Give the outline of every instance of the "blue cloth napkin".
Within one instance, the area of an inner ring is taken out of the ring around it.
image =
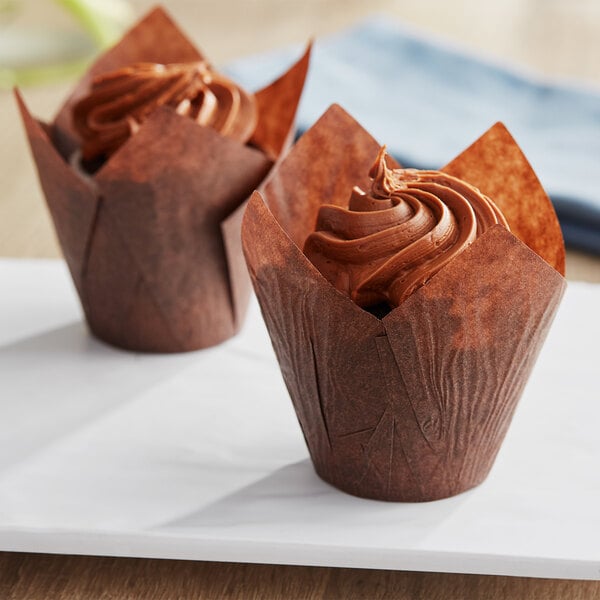
[[[454,49],[381,17],[376,17],[334,36],[317,41],[299,114],[300,131],[306,130],[334,102],[339,103],[396,156],[404,166],[439,169],[498,120],[504,122],[523,149],[555,205],[567,244],[600,254],[600,92],[546,82]],[[228,66],[227,72],[246,87],[255,89],[283,70],[298,54],[298,47],[240,60]]]

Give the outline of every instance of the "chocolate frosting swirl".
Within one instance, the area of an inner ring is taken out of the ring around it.
[[[387,165],[384,145],[369,173],[372,180],[371,190],[367,194],[357,187],[352,190],[348,208],[324,204],[319,211],[315,230],[305,241],[304,253],[322,274],[339,290],[348,295],[361,307],[367,308],[383,303],[393,307],[397,306],[445,265],[465,249],[489,227],[499,223],[508,228],[505,218],[491,200],[470,184],[442,172],[410,169],[390,169]]]
[[[73,119],[75,128],[82,138],[81,152],[84,160],[92,160],[101,156],[108,157],[139,129],[142,122],[158,107],[164,105],[171,106],[179,113],[190,117],[200,124],[212,127],[221,133],[245,143],[251,136],[256,126],[258,116],[255,98],[235,83],[212,70],[206,62],[201,61],[196,63],[172,64],[138,63],[97,77],[93,80],[89,94],[79,101],[73,108]]]

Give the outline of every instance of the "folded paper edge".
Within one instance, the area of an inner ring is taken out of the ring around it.
[[[503,123],[497,122],[440,170],[460,178],[479,188],[495,202],[503,213],[516,237],[520,239],[561,274],[565,274],[565,253],[563,237],[555,210],[539,179],[526,156],[512,135]],[[533,186],[534,192],[527,194],[527,202],[535,202],[533,219],[520,209],[524,203],[521,197],[503,198],[502,194],[486,189],[486,184],[490,177],[485,178],[485,173],[481,174],[482,164],[489,174],[503,175],[505,181],[514,180],[514,172],[504,172],[506,161],[494,161],[493,156],[489,156],[494,147],[500,146],[509,149],[514,160],[518,161],[523,171],[519,180],[525,185]],[[475,162],[476,168],[472,165],[471,161]]]
[[[32,116],[19,90],[15,87],[14,94],[20,112],[45,198],[54,223],[58,238],[75,284],[85,309],[86,303],[83,282],[90,245],[94,232],[100,201],[97,191],[92,183],[88,183],[75,173],[70,165],[66,163],[55,147],[41,123]],[[87,230],[71,230],[62,217],[55,198],[46,194],[46,181],[54,177],[57,170],[61,171],[61,186],[75,190],[78,197],[76,202],[68,202],[69,197],[65,195],[65,204],[69,203],[68,210],[77,213],[87,226]],[[37,154],[34,142],[35,138],[40,141],[53,164],[52,170],[53,174],[50,178],[43,163]],[[82,243],[74,244],[77,239],[81,239]]]
[[[274,161],[281,155],[293,140],[294,130],[294,125],[300,100],[305,86],[313,45],[311,40],[300,58],[288,68],[288,70],[267,86],[255,92],[255,96],[259,111],[259,119],[254,133],[250,141],[264,152]]]
[[[244,321],[249,301],[251,285],[249,274],[243,256],[241,233],[242,223],[247,206],[248,199],[241,204],[232,213],[221,222],[221,232],[226,258],[234,330],[238,332]],[[238,268],[241,262],[242,269]],[[235,257],[241,256],[239,260]]]
[[[135,151],[136,147],[145,147],[144,142],[139,140],[144,140],[144,136],[140,136],[141,133],[152,127],[155,121],[163,119],[167,114],[181,124],[181,126],[192,131],[196,128],[199,128],[215,139],[220,138],[226,143],[233,146],[237,146],[241,151],[245,152],[249,155],[253,154],[257,156],[263,154],[259,149],[253,148],[237,140],[223,135],[209,126],[201,125],[188,117],[177,113],[174,108],[165,105],[156,108],[140,126],[136,134],[129,137],[108,159],[94,175],[92,179],[99,180],[108,177],[114,172],[122,168],[128,162],[128,158],[122,158]],[[264,159],[269,160],[269,170],[272,166],[271,161],[267,157]],[[163,140],[163,144],[168,144],[168,140]]]
[[[380,147],[379,142],[353,117],[338,104],[333,103],[300,138],[287,154],[274,167],[261,190],[265,200],[277,220],[292,240],[302,249],[304,241],[316,223],[316,213],[314,217],[314,222],[310,224],[310,231],[301,232],[305,224],[299,227],[299,223],[303,222],[301,203],[282,197],[290,181],[295,185],[297,168],[299,164],[303,167],[308,166],[306,162],[314,160],[314,152],[311,145],[315,145],[321,152],[319,159],[319,166],[331,163],[334,169],[342,163],[348,165],[352,164],[353,153],[360,155],[365,144],[372,144],[372,155],[365,161],[364,172],[357,173],[343,190],[344,202],[348,198],[353,187],[364,179]],[[339,144],[325,154],[322,145],[323,139],[335,139],[339,132],[350,127],[356,134],[356,139],[351,142],[347,141],[346,145]],[[328,203],[337,203],[331,196],[332,190],[324,191],[328,183],[324,180],[318,180],[322,184],[317,193]],[[396,162],[391,158],[390,165],[397,166]],[[336,198],[341,198],[340,194],[336,194]],[[303,153],[309,156],[302,158]],[[316,180],[312,177],[311,184]],[[337,186],[334,180],[333,187]]]
[[[505,244],[511,244],[520,248],[523,253],[539,273],[543,273],[546,281],[551,282],[555,288],[563,293],[567,283],[566,278],[520,239],[500,224],[496,224],[477,237],[473,243],[446,265],[432,276],[424,285],[417,289],[401,304],[382,318],[384,324],[393,322],[403,313],[414,304],[422,304],[428,300],[422,297],[426,294],[426,288],[428,284],[434,282],[439,286],[448,278],[448,274],[454,262],[467,263],[472,262],[471,257],[476,256],[481,247],[485,247],[490,244],[489,240],[498,237]]]
[[[252,279],[256,279],[261,268],[271,263],[264,260],[264,252],[275,248],[276,244],[265,240],[273,236],[291,252],[301,264],[306,276],[310,278],[320,292],[328,294],[338,302],[346,306],[348,311],[354,313],[357,318],[365,319],[371,323],[378,321],[377,317],[365,311],[357,305],[347,296],[335,288],[328,282],[291,239],[272,213],[260,192],[255,191],[249,199],[242,221],[242,246],[250,274]],[[256,250],[262,245],[263,249]]]

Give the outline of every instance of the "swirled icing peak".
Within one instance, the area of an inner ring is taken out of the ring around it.
[[[108,157],[139,129],[142,122],[158,107],[164,105],[171,106],[180,114],[188,116],[200,124],[212,127],[221,133],[245,143],[253,134],[257,121],[257,111],[255,99],[235,83],[212,70],[206,62],[173,64],[139,63],[98,76],[93,80],[89,94],[80,100],[73,108],[73,119],[74,125],[82,140],[81,151],[84,161],[102,157]]]
[[[484,231],[495,224],[500,224],[508,228],[505,218],[491,200],[470,184],[439,171],[407,169],[390,169],[386,163],[386,150],[384,145],[380,150],[376,160],[369,173],[372,180],[371,189],[367,194],[357,187],[352,190],[348,208],[331,205],[322,205],[319,211],[315,231],[308,236],[304,249],[306,256],[337,289],[348,295],[361,307],[368,308],[383,304],[391,308],[397,306],[445,265],[465,249]]]

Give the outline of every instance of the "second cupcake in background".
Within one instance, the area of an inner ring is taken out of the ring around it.
[[[456,495],[482,482],[490,470],[564,290],[564,244],[553,207],[524,156],[504,126],[498,123],[441,171],[400,170],[374,139],[340,107],[332,106],[300,140],[276,168],[261,194],[255,191],[244,216],[242,241],[250,273],[281,369],[316,470],[323,479],[345,491],[363,497],[394,501],[428,501]]]
[[[134,351],[175,352],[199,349],[219,343],[236,334],[244,320],[250,289],[239,238],[244,201],[261,182],[293,139],[295,116],[308,68],[310,48],[286,73],[267,87],[252,94],[217,72],[161,9],[155,9],[133,27],[117,45],[98,58],[78,84],[49,126],[32,118],[18,92],[17,97],[47,203],[91,332],[105,342]]]

